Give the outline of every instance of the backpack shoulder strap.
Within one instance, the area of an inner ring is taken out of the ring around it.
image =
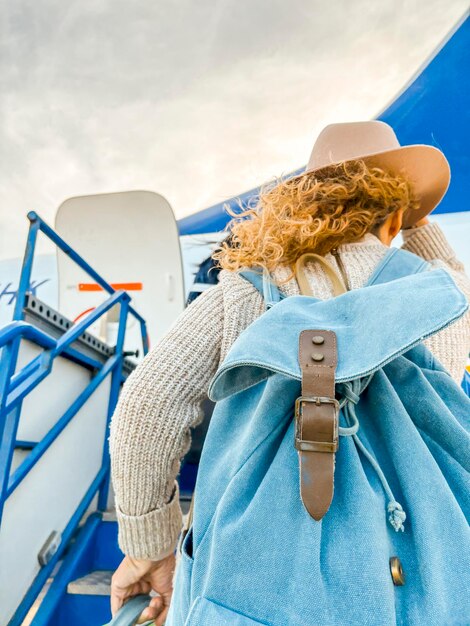
[[[374,271],[367,284],[367,286],[378,284],[382,284],[388,282],[427,270],[429,265],[426,261],[414,254],[404,250],[396,248],[391,248],[385,255]]]
[[[375,269],[367,284],[369,286],[388,282],[427,270],[430,264],[414,254],[404,250],[396,248],[390,248]],[[238,273],[252,284],[262,295],[266,304],[266,308],[270,308],[275,304],[285,297],[279,290],[270,278],[266,272],[248,269]]]
[[[244,278],[253,284],[253,285],[261,294],[265,302],[266,309],[268,309],[285,297],[280,291],[270,278],[266,272],[264,272],[253,270],[244,270],[238,273]]]
[[[263,277],[262,273],[254,270],[244,270],[237,273],[249,282],[262,294],[263,292]]]
[[[330,280],[333,290],[333,295],[336,296],[346,293],[347,289],[342,279],[332,265],[322,256],[315,253],[303,253],[297,260],[295,266],[295,275],[302,295],[307,295],[313,297],[313,292],[307,277],[305,267],[306,262],[313,261],[322,266],[323,270]]]

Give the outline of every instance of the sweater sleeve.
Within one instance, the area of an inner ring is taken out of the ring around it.
[[[402,231],[404,242],[403,248],[418,255],[429,262],[432,269],[442,268],[447,270],[470,303],[470,281],[465,272],[464,266],[458,259],[440,227],[435,223],[430,223],[421,227]],[[437,333],[424,342],[433,354],[449,372],[457,383],[461,383],[470,350],[470,311],[463,316],[449,327]]]
[[[443,261],[451,270],[464,274],[464,266],[457,258],[454,251],[447,240],[440,226],[436,223],[429,223],[421,227],[408,229],[402,231],[404,243],[402,248],[411,252],[430,262],[437,260]]]
[[[131,557],[159,560],[173,552],[182,526],[182,517],[176,480],[182,458],[189,449],[191,440],[190,429],[202,420],[201,403],[219,363],[223,328],[223,299],[221,286],[217,285],[203,293],[184,310],[167,333],[148,354],[128,378],[123,388],[111,422],[110,443],[112,480],[115,493],[120,549]]]

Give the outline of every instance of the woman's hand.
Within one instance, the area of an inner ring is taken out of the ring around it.
[[[151,599],[150,605],[142,613],[138,623],[154,620],[156,626],[163,626],[170,604],[172,592],[173,575],[175,567],[175,557],[173,553],[160,561],[137,559],[126,556],[113,575],[111,583],[111,608],[113,617],[129,597],[141,594],[146,594],[153,590],[160,595]]]

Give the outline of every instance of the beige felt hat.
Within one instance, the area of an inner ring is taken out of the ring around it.
[[[324,128],[319,135],[314,145],[306,170],[301,176],[344,161],[363,160],[369,166],[376,166],[389,172],[405,174],[412,184],[420,206],[416,209],[407,211],[404,216],[403,228],[409,227],[428,214],[437,206],[445,194],[450,183],[450,170],[448,162],[443,153],[437,148],[427,145],[417,145],[401,146],[392,128],[386,123],[379,121],[330,124]]]

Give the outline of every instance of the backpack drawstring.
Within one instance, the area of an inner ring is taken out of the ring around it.
[[[355,405],[359,402],[360,394],[368,385],[373,375],[366,378],[345,383],[338,386],[341,394],[343,398],[340,403],[346,422],[353,425],[346,427],[339,427],[339,435],[344,436],[351,436],[355,442],[357,447],[368,460],[376,473],[389,500],[387,507],[388,519],[395,531],[404,531],[404,523],[406,515],[401,504],[397,502],[383,472],[378,463],[359,438],[357,434],[359,427],[359,421],[356,414]]]

